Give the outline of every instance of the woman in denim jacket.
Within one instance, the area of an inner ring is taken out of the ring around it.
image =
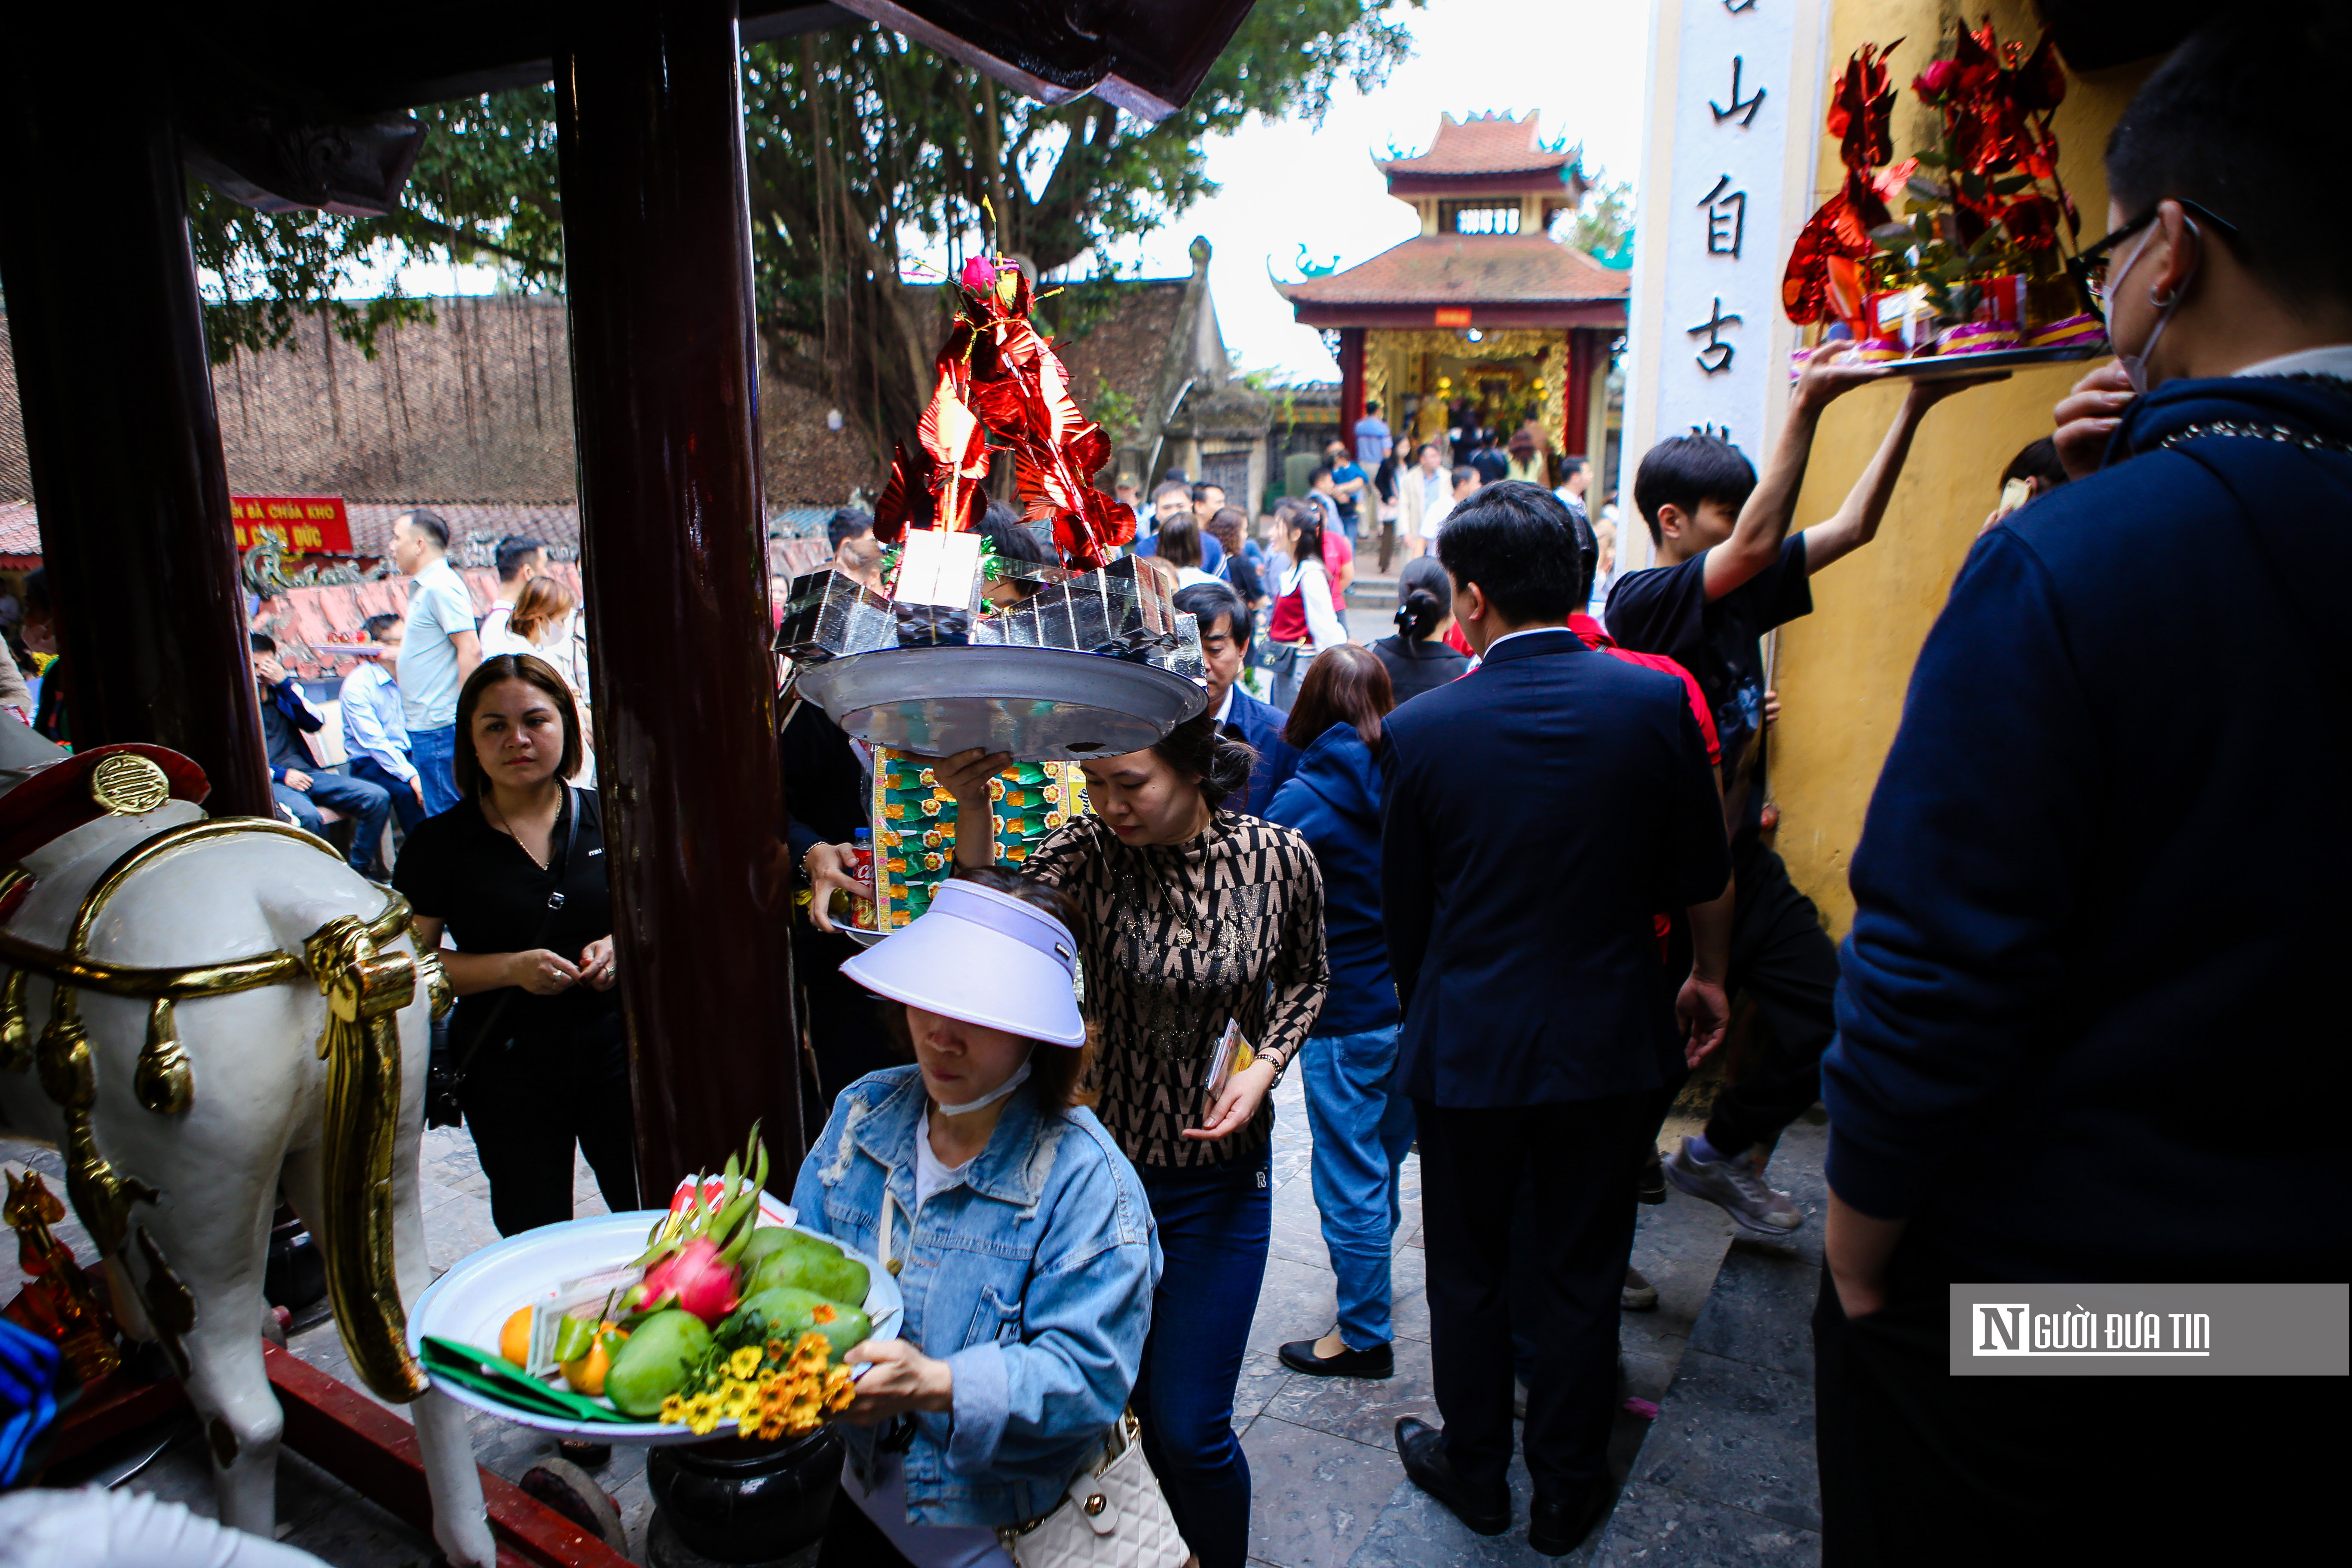
[[[918,1065],[871,1074],[845,1090],[800,1173],[793,1198],[803,1225],[888,1262],[906,1299],[900,1338],[863,1342],[846,1359],[867,1364],[850,1408],[842,1504],[834,1509],[820,1564],[1006,1565],[994,1529],[1037,1520],[1059,1505],[1070,1480],[1099,1461],[1137,1379],[1161,1257],[1136,1172],[1089,1110],[1075,1102],[1086,1033],[1072,990],[1076,951],[1064,897],[991,868],[945,884],[925,916],[843,966],[845,975],[904,1006]]]

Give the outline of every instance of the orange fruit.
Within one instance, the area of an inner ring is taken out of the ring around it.
[[[615,1325],[608,1321],[598,1324],[598,1331],[586,1353],[572,1362],[561,1363],[561,1369],[567,1383],[574,1392],[589,1397],[597,1397],[603,1395],[611,1361],[604,1342],[606,1334],[618,1332]]]
[[[499,1350],[501,1356],[519,1368],[529,1369],[532,1308],[526,1306],[516,1310],[506,1321],[500,1332]]]

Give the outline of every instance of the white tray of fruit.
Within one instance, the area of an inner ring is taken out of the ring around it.
[[[897,1281],[877,1259],[797,1226],[793,1211],[760,1189],[767,1161],[755,1135],[750,1172],[732,1158],[723,1177],[682,1183],[670,1209],[593,1216],[526,1231],[465,1258],[426,1289],[410,1317],[408,1341],[434,1385],[471,1408],[567,1437],[646,1447],[700,1441],[717,1436],[773,1438],[802,1435],[849,1402],[850,1372],[841,1358],[859,1341],[897,1337],[903,1302]]]

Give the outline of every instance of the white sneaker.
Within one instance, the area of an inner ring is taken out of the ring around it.
[[[1692,1154],[1692,1139],[1684,1136],[1679,1149],[1664,1162],[1664,1175],[1681,1191],[1721,1206],[1740,1226],[1761,1237],[1779,1238],[1802,1226],[1804,1216],[1787,1194],[1769,1187],[1745,1155],[1719,1161],[1704,1161]]]

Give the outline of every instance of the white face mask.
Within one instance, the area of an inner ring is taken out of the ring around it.
[[[2116,342],[2117,358],[2135,394],[2144,396],[2151,388],[2147,363],[2196,274],[2195,263],[2168,302],[2159,305],[2157,323],[2139,353],[2121,353],[2121,345]],[[2109,297],[2119,297],[2123,281],[2158,230],[2154,224],[2108,285]],[[2192,219],[2183,218],[2186,228],[2199,239],[2201,257],[2201,235]]]
[[[978,1099],[955,1105],[934,1102],[938,1110],[949,1116],[958,1116],[976,1111],[1011,1094],[1029,1078],[1031,1070],[1030,1059],[1025,1058],[1005,1081]]]

